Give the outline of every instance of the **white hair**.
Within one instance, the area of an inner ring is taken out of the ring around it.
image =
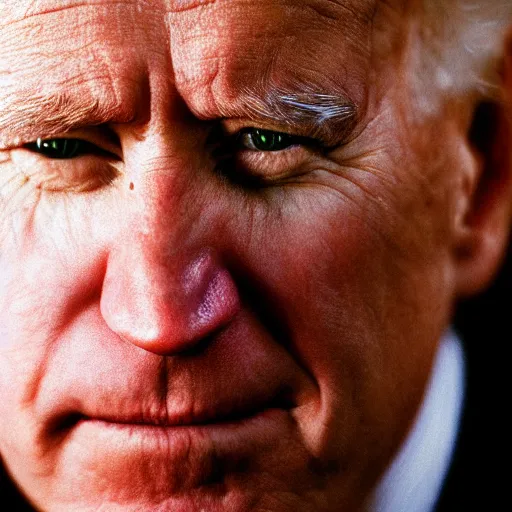
[[[506,31],[512,24],[512,0],[421,0],[417,45],[414,49],[413,64],[415,70],[413,88],[418,97],[422,110],[433,113],[437,111],[443,98],[465,95],[494,99],[498,99],[500,92],[499,65],[503,54]],[[438,91],[437,95],[433,96],[433,91]]]

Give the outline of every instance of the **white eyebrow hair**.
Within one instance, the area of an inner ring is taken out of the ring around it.
[[[339,137],[341,129],[344,133],[352,126],[357,117],[357,109],[354,103],[345,96],[323,92],[316,91],[309,87],[305,87],[301,90],[291,91],[273,87],[266,87],[263,95],[252,89],[244,89],[243,94],[245,101],[245,107],[248,111],[250,117],[256,120],[261,119],[271,122],[284,124],[291,129],[295,128],[304,129],[310,137],[323,136],[328,139]]]

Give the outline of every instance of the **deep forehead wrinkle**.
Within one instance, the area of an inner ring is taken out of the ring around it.
[[[26,20],[32,17],[55,13],[80,7],[99,6],[97,7],[107,6],[111,7],[117,5],[132,5],[142,3],[146,3],[138,0],[34,0],[30,1],[10,0],[4,1],[0,4],[4,6],[0,10],[0,24]]]
[[[371,19],[378,0],[293,0],[297,4],[301,3],[306,7],[315,11],[323,17],[335,19],[341,8],[348,14],[356,15],[362,18]],[[229,4],[230,0],[167,0],[166,3],[168,12],[173,13],[183,13],[197,9],[202,9],[215,6],[225,6]],[[247,0],[248,3],[254,0]]]
[[[195,9],[197,8],[215,4],[219,0],[168,0],[168,12],[184,12]]]
[[[347,121],[356,117],[356,108],[362,111],[365,106],[368,82],[365,81],[370,53],[371,22],[376,0],[277,0],[261,3],[244,0],[218,0],[212,2],[168,0],[168,26],[176,87],[194,113],[200,118],[208,119],[216,116],[262,118],[289,126],[302,123],[317,127],[324,124]]]
[[[353,102],[340,92],[343,88],[343,84],[335,88],[327,86],[320,88],[318,79],[313,86],[295,82],[292,88],[272,87],[231,90],[235,97],[228,94],[224,98],[232,101],[224,111],[220,111],[209,117],[232,117],[236,115],[250,119],[267,121],[277,125],[299,128],[313,135],[318,133],[331,134],[347,126],[358,114]],[[132,118],[117,111],[119,106],[106,103],[104,97],[84,96],[73,91],[54,93],[50,91],[48,96],[36,96],[16,90],[12,96],[0,94],[0,142],[4,145],[13,140],[29,141],[38,136],[51,136],[87,126],[109,123],[131,122]],[[42,0],[37,2],[21,2],[26,6],[32,4],[37,7],[32,12],[41,12],[51,5],[65,7],[124,4],[145,7],[148,2],[133,0],[83,0],[61,0],[53,2],[49,0]],[[355,6],[359,4],[354,0],[299,0],[302,5],[338,5]],[[218,0],[208,8],[218,4],[230,5],[231,0]],[[361,5],[366,5],[370,2],[362,1]],[[152,6],[157,9],[158,2]],[[281,0],[283,4],[288,2]]]

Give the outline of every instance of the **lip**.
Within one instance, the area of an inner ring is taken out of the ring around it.
[[[94,486],[98,483],[108,482],[109,487],[129,500],[141,499],[140,492],[149,499],[156,493],[163,492],[174,500],[193,490],[212,497],[221,496],[226,492],[226,478],[248,468],[257,468],[260,460],[265,460],[283,441],[294,436],[294,424],[290,417],[290,411],[274,408],[268,408],[241,418],[194,425],[157,425],[149,423],[124,423],[112,422],[97,418],[79,417],[69,431],[57,463],[59,467],[87,468],[87,471],[77,471],[75,475],[81,486]],[[82,480],[84,474],[88,475],[86,481]]]
[[[110,428],[115,430],[138,431],[142,433],[154,434],[190,431],[202,432],[209,430],[232,430],[246,427],[254,423],[273,417],[278,414],[288,414],[289,410],[279,407],[271,407],[259,410],[249,415],[232,416],[206,422],[198,423],[154,423],[131,421],[119,421],[102,418],[83,417],[77,416],[74,422],[75,426],[79,426],[84,423],[88,423],[106,428]]]
[[[194,427],[219,427],[224,426],[229,427],[246,422],[272,411],[282,411],[289,412],[295,405],[287,393],[280,392],[276,394],[271,400],[264,402],[257,400],[246,400],[243,406],[234,406],[230,407],[225,405],[201,410],[186,414],[162,415],[145,415],[139,412],[132,414],[111,414],[90,415],[77,411],[68,411],[58,416],[54,422],[53,431],[66,431],[85,421],[96,422],[119,427],[159,429]]]
[[[218,336],[205,351],[192,357],[185,356],[166,359],[134,351],[127,344],[89,340],[89,344],[65,344],[53,361],[53,372],[48,371],[37,392],[38,440],[56,456],[72,436],[77,427],[97,422],[105,427],[112,426],[140,431],[161,427],[168,431],[185,427],[191,432],[196,429],[212,432],[216,429],[239,427],[269,411],[280,411],[290,417],[296,407],[305,403],[317,392],[316,386],[276,344],[272,344],[254,321],[250,318],[242,319]],[[81,368],[79,375],[73,368]]]
[[[281,390],[270,394],[270,399],[264,396],[248,395],[237,403],[220,401],[210,404],[210,407],[193,411],[170,414],[144,414],[138,406],[129,413],[116,413],[117,407],[112,410],[94,411],[86,408],[66,409],[54,417],[52,423],[47,432],[53,437],[66,437],[72,430],[86,422],[119,429],[125,428],[130,430],[154,434],[187,428],[201,430],[225,427],[229,429],[246,424],[253,420],[267,416],[278,411],[288,414],[296,405],[289,391]]]

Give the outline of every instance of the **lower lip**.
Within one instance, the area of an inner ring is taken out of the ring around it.
[[[67,500],[75,500],[77,495],[90,496],[93,504],[113,501],[130,510],[155,510],[155,502],[167,503],[165,510],[183,511],[202,510],[233,512],[253,510],[252,503],[260,496],[253,487],[252,474],[256,480],[264,467],[271,471],[276,450],[280,449],[284,440],[294,438],[297,434],[290,410],[270,408],[250,417],[230,422],[183,426],[160,426],[116,423],[94,418],[82,418],[70,427],[59,443],[59,455],[54,466],[61,482],[65,483]]]
[[[153,437],[161,442],[163,436],[167,439],[184,434],[188,436],[195,434],[202,436],[225,436],[229,438],[242,435],[245,431],[246,435],[271,428],[274,422],[278,422],[285,417],[289,418],[289,412],[283,409],[271,408],[259,412],[251,416],[235,420],[214,422],[202,424],[169,425],[165,426],[145,423],[129,423],[110,421],[93,418],[83,418],[76,422],[75,429],[91,429],[91,433],[94,429],[105,429],[121,435],[127,435],[131,438],[137,435]]]
[[[175,481],[174,491],[182,491],[187,488],[203,485],[212,476],[207,473],[218,473],[218,464],[225,472],[240,465],[249,464],[276,447],[280,440],[291,435],[292,424],[290,412],[283,409],[267,409],[247,418],[236,421],[184,426],[158,426],[143,424],[128,424],[108,422],[98,419],[81,419],[68,433],[65,451],[65,459],[73,458],[76,463],[76,456],[88,467],[92,465],[101,472],[103,465],[112,476],[112,469],[137,466],[144,467],[159,465],[167,473],[169,483]],[[183,471],[185,467],[188,472],[187,478],[175,474]]]

